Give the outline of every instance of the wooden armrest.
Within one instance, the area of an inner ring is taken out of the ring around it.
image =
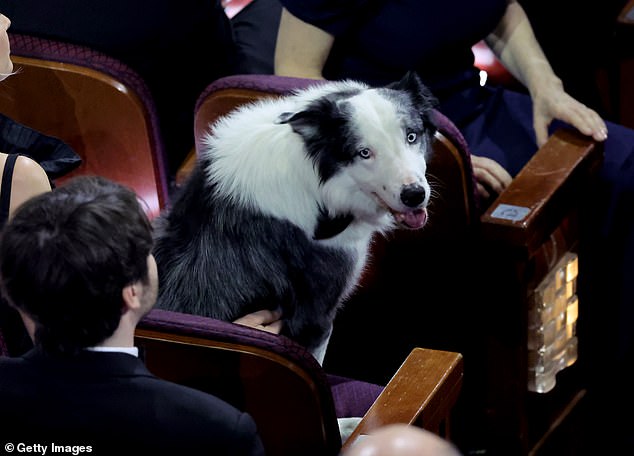
[[[561,221],[564,209],[574,207],[573,201],[579,198],[579,191],[584,189],[583,184],[588,177],[595,174],[601,162],[603,148],[601,144],[572,130],[560,129],[553,134],[518,174],[509,186],[494,202],[481,217],[482,233],[486,239],[502,242],[510,246],[531,249],[541,244],[557,226]]]
[[[438,433],[444,420],[448,418],[452,408],[457,400],[462,385],[463,373],[463,359],[460,353],[420,348],[414,348],[342,447],[342,452],[350,447],[359,437],[385,425],[396,423],[413,424]]]

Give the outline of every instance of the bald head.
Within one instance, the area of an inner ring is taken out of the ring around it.
[[[365,436],[349,449],[343,456],[460,456],[460,452],[451,443],[432,433],[417,427],[401,424],[393,424],[381,428],[369,435]]]

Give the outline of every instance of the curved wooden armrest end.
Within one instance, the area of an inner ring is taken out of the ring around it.
[[[570,211],[578,205],[580,192],[590,187],[587,182],[596,175],[603,157],[603,145],[572,130],[560,129],[553,134],[546,143],[537,152],[481,217],[483,238],[505,243],[510,246],[532,249],[543,241]]]
[[[395,423],[405,423],[419,426],[439,434],[458,398],[461,389],[463,376],[463,358],[460,353],[420,348],[414,348],[359,424],[343,446],[343,450],[347,449],[362,435],[367,434],[382,426]]]

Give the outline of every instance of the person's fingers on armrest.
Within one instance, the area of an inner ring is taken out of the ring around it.
[[[471,156],[474,175],[477,181],[487,189],[498,194],[502,192],[511,183],[512,178],[508,172],[499,164],[490,158],[478,156]]]
[[[578,128],[580,132],[588,136],[590,136],[597,141],[604,141],[607,137],[607,128],[603,119],[593,110],[580,103],[575,101],[575,104],[576,122],[569,122]]]
[[[534,121],[534,127],[536,138],[536,142],[538,147],[542,147],[546,142],[549,135],[548,130],[549,120],[542,116],[536,114]]]
[[[578,101],[565,92],[563,92],[556,102],[548,105],[552,111],[550,117],[542,116],[537,112],[535,116],[535,128],[540,148],[547,140],[547,133],[546,129],[548,125],[546,121],[556,118],[565,122],[574,127],[584,135],[592,137],[597,141],[604,141],[607,137],[607,128],[605,122],[597,112]]]
[[[492,197],[491,196],[491,195],[485,187],[480,182],[476,182],[476,190],[481,199],[486,201],[487,200]]]

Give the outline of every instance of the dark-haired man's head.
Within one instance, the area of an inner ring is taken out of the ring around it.
[[[136,323],[154,305],[157,294],[158,280],[155,261],[151,254],[152,242],[151,225],[135,194],[131,189],[101,177],[92,176],[74,178],[53,191],[38,196],[24,203],[5,227],[0,238],[0,283],[5,297],[20,313],[36,344],[49,353],[60,354],[73,354],[85,348],[104,344],[118,346],[131,340]]]

